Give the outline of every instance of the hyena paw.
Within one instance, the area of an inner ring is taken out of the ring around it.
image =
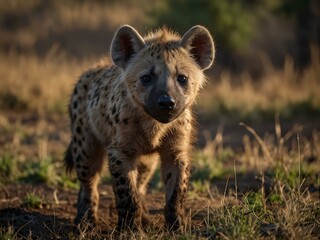
[[[180,215],[173,213],[166,213],[165,216],[167,229],[170,231],[179,231],[183,232],[186,227],[187,223],[187,220],[184,214],[178,214]]]
[[[90,209],[85,212],[78,212],[78,213],[74,221],[74,224],[77,226],[83,227],[88,226],[95,227],[96,224],[98,219],[97,218],[96,214],[94,213],[93,213]]]

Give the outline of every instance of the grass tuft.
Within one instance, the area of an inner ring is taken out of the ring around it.
[[[28,193],[24,199],[23,198],[22,206],[29,209],[30,208],[32,208],[37,209],[42,208],[43,201],[42,201],[41,197],[38,196],[34,193]]]

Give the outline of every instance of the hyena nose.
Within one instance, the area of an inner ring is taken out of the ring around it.
[[[175,105],[175,101],[172,97],[165,95],[163,95],[158,98],[158,105],[160,109],[165,110],[170,110],[174,109]]]

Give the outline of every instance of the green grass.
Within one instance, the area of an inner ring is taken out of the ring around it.
[[[9,181],[14,179],[16,170],[16,163],[10,153],[6,153],[2,156],[0,156],[0,182],[4,183],[9,182]]]
[[[32,208],[37,209],[42,208],[43,201],[40,196],[39,196],[34,193],[28,193],[25,198],[24,198],[22,202],[22,206],[29,209],[30,208]]]
[[[169,233],[164,230],[151,230],[147,232],[140,231],[126,235],[132,239],[195,239],[202,237],[221,239],[281,239],[302,238],[309,239],[320,237],[320,206],[319,202],[320,176],[320,166],[319,162],[320,150],[320,134],[316,129],[310,139],[300,136],[301,127],[295,127],[287,132],[283,132],[278,118],[275,120],[275,135],[260,136],[254,129],[242,123],[248,134],[244,136],[243,151],[234,151],[223,143],[223,134],[220,128],[213,139],[205,132],[207,142],[204,148],[194,150],[193,155],[193,165],[188,198],[192,201],[207,199],[208,206],[193,205],[192,211],[197,212],[199,207],[206,208],[201,226],[197,227],[189,223],[185,233]],[[39,136],[33,137],[30,130],[21,125],[8,122],[0,119],[3,127],[0,131],[13,139],[2,149],[0,157],[0,180],[2,184],[12,183],[19,184],[27,182],[33,184],[41,183],[55,188],[74,189],[79,189],[79,184],[74,175],[69,176],[64,173],[62,161],[64,143],[58,153],[53,153],[50,147],[51,143],[45,132],[40,132]],[[37,194],[33,192],[28,194],[21,202],[21,206],[29,210],[40,209],[44,206],[43,199]],[[152,192],[163,192],[163,186],[158,168],[150,184]],[[0,237],[4,239],[10,238],[18,240],[17,233],[13,228],[1,228]],[[250,179],[245,178],[247,174],[258,180],[254,189],[241,188],[243,185],[250,184]],[[83,233],[84,238],[98,238],[100,233],[87,230]],[[110,184],[110,175],[103,173],[102,184]],[[31,153],[24,153],[24,143],[31,144],[26,146],[34,148]],[[225,187],[219,189],[216,185],[217,181],[225,182]],[[114,232],[107,236],[115,239]]]
[[[45,183],[50,185],[51,184],[56,184],[58,180],[58,177],[55,170],[55,164],[53,163],[51,158],[46,158],[44,159],[39,159],[33,162],[31,162],[27,164],[25,164],[26,169],[24,175],[22,175],[19,179],[19,181],[23,182],[32,183]]]
[[[13,239],[17,239],[17,235],[14,230],[12,226],[11,226],[7,228],[0,227],[0,240],[6,240]]]

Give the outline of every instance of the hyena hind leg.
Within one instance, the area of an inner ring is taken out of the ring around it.
[[[77,225],[81,223],[90,223],[94,224],[97,222],[98,218],[97,214],[99,202],[99,198],[98,185],[100,178],[100,173],[103,167],[103,157],[104,159],[103,149],[98,143],[95,139],[86,137],[82,141],[81,148],[79,145],[79,141],[74,137],[67,151],[71,150],[72,159],[78,178],[80,182],[80,189],[78,195],[77,210],[77,214],[74,222]],[[67,160],[67,157],[70,157],[70,152],[66,154],[65,162],[67,169],[71,167],[71,159]]]

